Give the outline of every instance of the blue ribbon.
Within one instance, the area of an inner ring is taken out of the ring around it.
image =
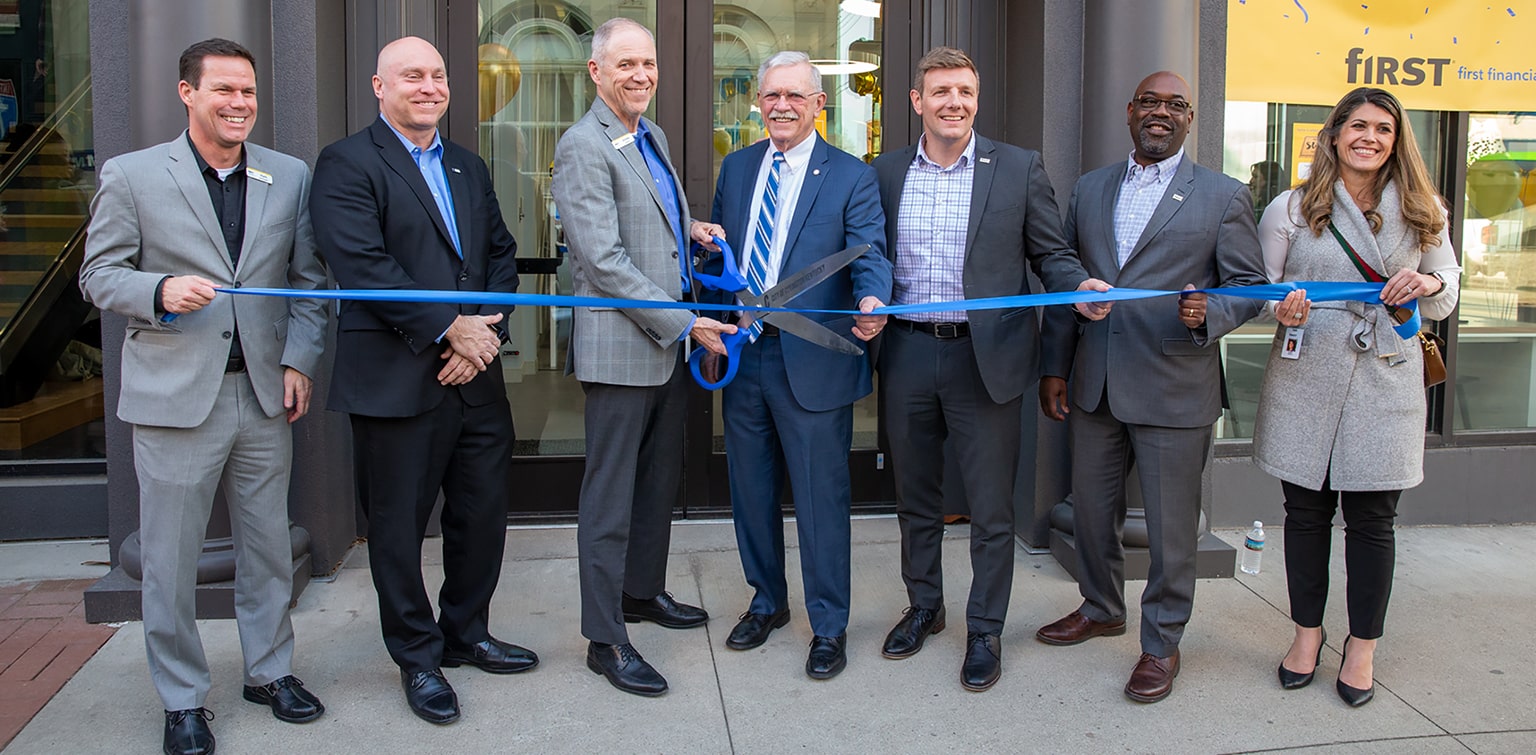
[[[925,312],[975,311],[1135,300],[1200,293],[1263,301],[1282,301],[1291,291],[1306,289],[1309,299],[1316,302],[1345,301],[1379,304],[1383,284],[1364,282],[1293,281],[1243,287],[1192,289],[1179,291],[1127,288],[1113,288],[1106,292],[1080,291],[1020,295],[888,306],[875,309],[872,314],[898,315]],[[400,289],[347,289],[301,290],[262,288],[218,288],[219,293],[335,300],[465,304],[504,306],[578,306],[629,309],[670,309],[719,312],[743,311],[849,315],[864,314],[856,310],[751,306],[738,303],[723,304],[518,293]],[[1404,339],[1413,337],[1421,327],[1416,300],[1403,305],[1414,313],[1409,321],[1393,328]]]

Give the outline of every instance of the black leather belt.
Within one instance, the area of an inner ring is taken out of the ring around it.
[[[897,326],[909,331],[925,333],[940,339],[949,339],[966,337],[970,336],[970,327],[968,322],[923,322],[907,320],[899,318],[891,318]]]
[[[762,329],[761,337],[776,337],[780,335],[780,328],[766,322],[761,322]]]
[[[246,364],[243,355],[236,355],[232,354],[227,361],[225,371],[226,374],[237,373],[242,373],[246,371]]]

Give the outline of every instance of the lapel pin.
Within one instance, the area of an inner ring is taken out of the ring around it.
[[[452,172],[456,174],[462,174],[462,172],[460,168],[456,167],[451,167]]]
[[[819,169],[815,169],[812,171],[812,175],[819,175],[821,171]]]

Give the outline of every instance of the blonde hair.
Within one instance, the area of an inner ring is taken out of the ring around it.
[[[1378,204],[1383,190],[1389,182],[1396,182],[1403,220],[1417,234],[1420,252],[1436,247],[1445,224],[1444,202],[1436,190],[1421,156],[1410,124],[1399,101],[1390,93],[1379,88],[1361,87],[1346,94],[1333,109],[1319,135],[1311,175],[1298,189],[1301,194],[1300,213],[1314,234],[1321,235],[1331,221],[1334,198],[1333,186],[1341,174],[1335,145],[1345,123],[1358,107],[1368,104],[1375,105],[1388,113],[1395,121],[1396,135],[1392,152],[1375,176],[1371,191],[1373,208],[1364,213],[1373,233],[1380,232],[1382,218],[1373,205]]]

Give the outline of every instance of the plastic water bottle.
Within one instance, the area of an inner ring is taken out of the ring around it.
[[[1256,575],[1260,573],[1261,562],[1265,540],[1265,534],[1260,521],[1254,521],[1252,530],[1247,534],[1244,545],[1244,549],[1241,557],[1240,568],[1242,572]]]

